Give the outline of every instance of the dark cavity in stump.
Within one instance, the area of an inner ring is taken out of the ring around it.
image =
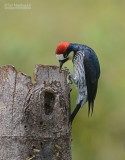
[[[55,102],[55,97],[54,93],[53,93],[46,91],[45,94],[45,100],[44,104],[45,112],[46,115],[50,115],[52,113],[54,104]]]

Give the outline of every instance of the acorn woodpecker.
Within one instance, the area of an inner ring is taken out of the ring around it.
[[[64,63],[69,60],[72,60],[73,64],[73,71],[74,75],[72,75],[70,71],[67,68],[67,76],[69,80],[73,80],[78,90],[78,94],[77,103],[76,107],[70,117],[70,122],[72,123],[73,120],[80,108],[88,101],[88,116],[90,112],[90,107],[91,109],[91,116],[93,112],[94,102],[96,96],[98,84],[98,80],[100,75],[100,67],[98,59],[94,51],[89,47],[85,45],[80,44],[76,44],[67,42],[61,42],[57,47],[56,52],[56,56],[59,61],[60,65],[60,72]]]

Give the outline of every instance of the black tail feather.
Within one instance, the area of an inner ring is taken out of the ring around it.
[[[88,117],[89,117],[91,105],[90,101],[88,101]]]
[[[90,110],[91,108],[91,117],[93,113],[94,104],[94,100],[90,101],[88,101],[88,116],[89,118]]]
[[[91,117],[93,113],[93,109],[94,109],[94,100],[95,100],[96,94],[97,93],[97,86],[98,86],[98,82],[95,83],[94,84],[91,84],[91,85],[89,84],[88,88],[87,88],[87,91],[88,91],[88,113],[90,113],[90,108],[91,108]],[[88,115],[89,115],[89,114]]]
[[[73,121],[81,106],[81,103],[77,104],[77,105],[70,117],[69,122],[72,124]]]
[[[91,117],[93,113],[94,104],[94,100],[92,100],[91,107],[92,112],[91,113]]]

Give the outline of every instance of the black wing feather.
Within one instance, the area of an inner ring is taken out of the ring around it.
[[[96,55],[94,51],[90,48],[89,48],[85,50],[84,64],[85,70],[85,74],[87,87],[88,95],[88,116],[90,112],[90,107],[91,109],[93,114],[94,101],[96,96],[98,84],[98,80],[100,75],[100,67],[97,56]]]

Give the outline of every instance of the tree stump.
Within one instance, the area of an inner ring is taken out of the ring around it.
[[[70,108],[70,87],[67,83],[67,76],[65,71],[59,74],[59,68],[56,66],[36,65],[35,71],[34,73],[35,81],[33,84],[30,77],[25,75],[21,72],[17,72],[13,66],[9,65],[0,68],[0,160],[71,160],[71,125],[69,124]]]

